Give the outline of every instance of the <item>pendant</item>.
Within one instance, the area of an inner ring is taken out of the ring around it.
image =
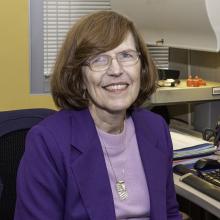
[[[124,181],[118,180],[116,183],[116,188],[118,195],[120,199],[120,200],[124,200],[128,198],[128,194],[125,183]]]

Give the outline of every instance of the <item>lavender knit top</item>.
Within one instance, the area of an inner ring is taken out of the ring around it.
[[[150,212],[150,202],[148,188],[142,163],[140,156],[136,138],[134,125],[131,116],[125,120],[125,124],[123,132],[119,134],[110,134],[103,131],[97,128],[97,131],[101,142],[106,164],[110,181],[114,202],[116,218],[121,220],[125,219],[134,220],[149,220]],[[128,197],[124,200],[120,200],[120,199],[116,190],[116,179],[120,180],[124,180],[127,189]]]

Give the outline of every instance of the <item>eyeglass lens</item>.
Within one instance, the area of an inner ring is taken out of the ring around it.
[[[111,66],[112,60],[112,59],[115,59],[109,55],[105,54],[101,54],[94,58],[89,62],[90,68],[95,71],[103,70],[109,68],[110,64]],[[116,54],[116,57],[115,57],[120,64],[126,66],[130,65],[134,65],[138,60],[139,54],[137,51],[130,50],[128,51],[123,51]]]

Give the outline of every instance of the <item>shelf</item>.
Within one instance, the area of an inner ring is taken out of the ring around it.
[[[220,94],[217,94],[213,95],[213,88],[217,88],[218,91],[220,91],[220,83],[216,82],[214,82],[206,81],[207,85],[206,86],[194,87],[187,87],[186,84],[186,80],[181,80],[180,84],[179,84],[175,87],[159,87],[153,95],[151,96],[150,101],[151,104],[167,104],[187,102],[205,101],[220,100]]]

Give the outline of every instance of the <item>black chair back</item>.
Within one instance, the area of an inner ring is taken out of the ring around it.
[[[25,138],[27,133],[30,128],[48,116],[56,111],[49,109],[26,109],[24,110],[17,110],[0,112],[0,192],[0,211],[0,220],[13,220],[16,198],[16,178],[17,170],[19,163],[24,151],[25,143]]]

